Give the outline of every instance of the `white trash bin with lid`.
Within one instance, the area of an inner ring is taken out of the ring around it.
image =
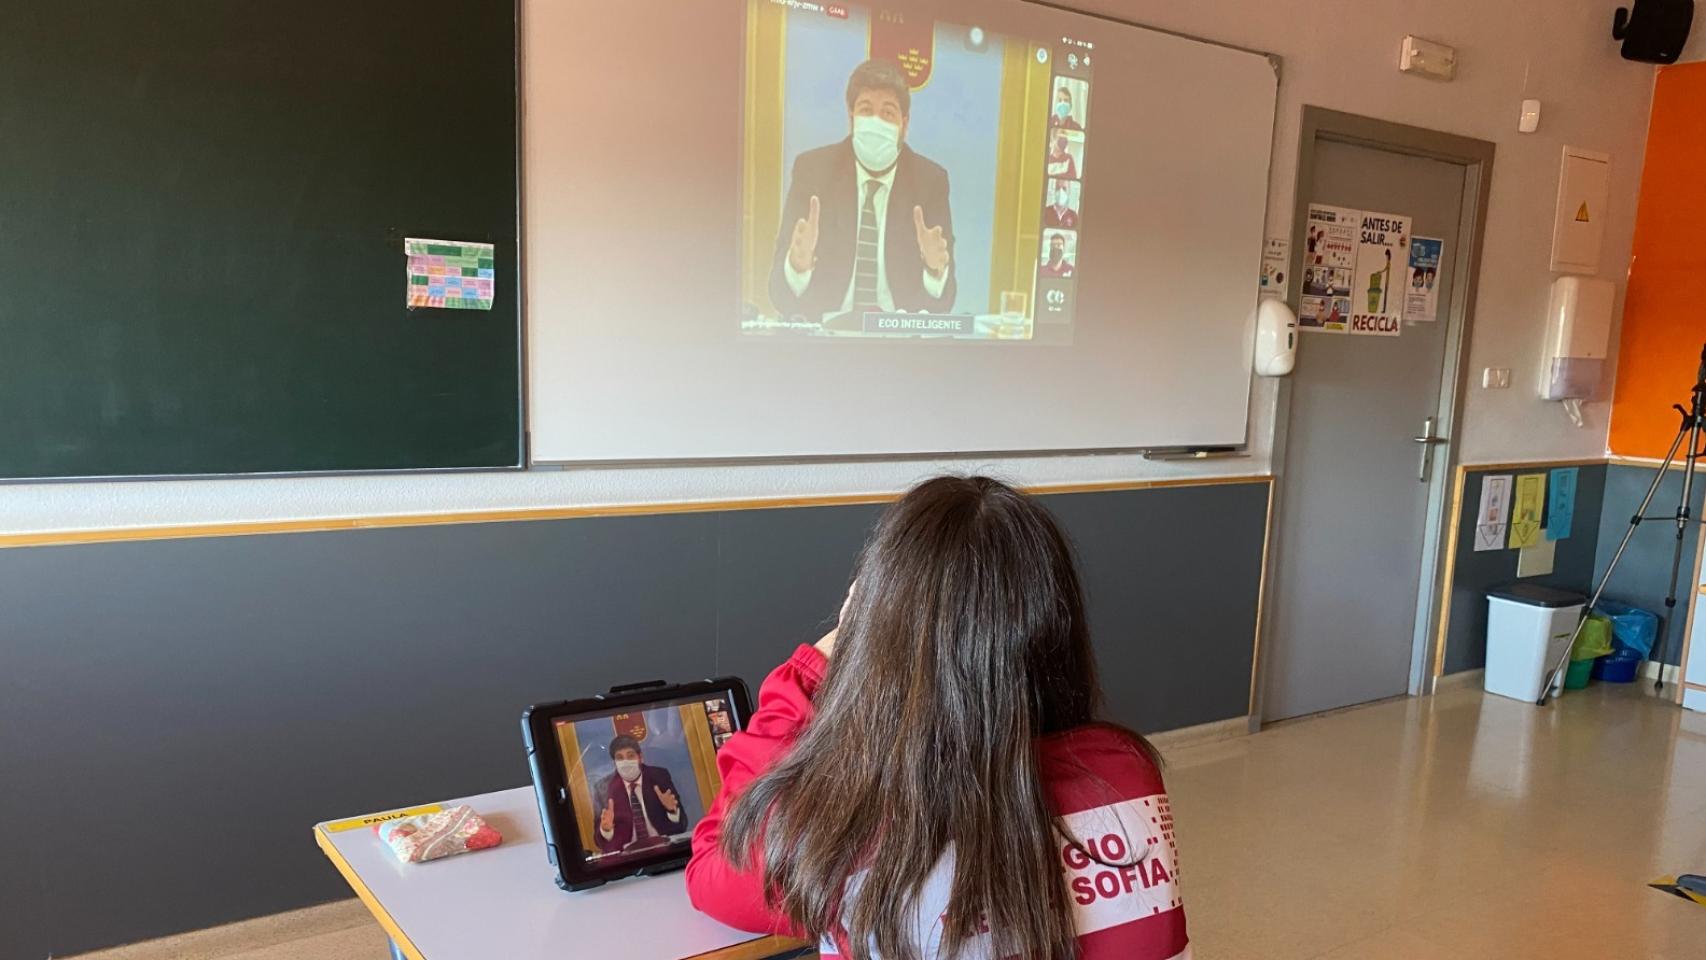
[[[1488,591],[1487,649],[1484,688],[1487,692],[1532,703],[1538,701],[1545,675],[1556,665],[1571,642],[1582,615],[1587,598],[1578,593],[1527,583],[1518,583]],[[1561,673],[1553,690],[1557,692],[1563,678]]]

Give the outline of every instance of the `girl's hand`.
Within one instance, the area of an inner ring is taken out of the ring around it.
[[[839,629],[846,616],[853,592],[857,585],[856,579],[849,589],[848,593],[838,614],[837,624],[813,645],[826,659],[832,657]]]

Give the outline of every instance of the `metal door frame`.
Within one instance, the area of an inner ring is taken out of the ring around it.
[[[1447,335],[1436,416],[1449,440],[1429,477],[1421,573],[1416,589],[1417,601],[1408,689],[1410,696],[1433,694],[1438,678],[1434,671],[1443,582],[1449,560],[1441,549],[1456,518],[1446,515],[1450,481],[1458,468],[1463,401],[1468,381],[1468,356],[1492,178],[1494,143],[1305,104],[1302,113],[1294,191],[1290,271],[1293,278],[1301,277],[1306,245],[1299,240],[1307,226],[1317,142],[1328,141],[1451,163],[1465,167],[1465,187],[1457,237],[1450,238],[1455,282],[1445,318]],[[1292,382],[1282,378],[1277,387],[1272,461],[1274,508],[1270,511],[1268,535],[1271,544],[1265,572],[1270,590],[1285,577],[1277,519],[1285,510],[1283,487],[1290,427]],[[1252,732],[1261,728],[1268,677],[1263,657],[1258,656],[1249,722]],[[1274,610],[1270,603],[1261,615],[1259,651],[1272,651]],[[1301,284],[1293,280],[1288,301],[1295,311],[1301,298]]]

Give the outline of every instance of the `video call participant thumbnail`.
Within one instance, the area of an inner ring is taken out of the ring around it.
[[[617,769],[599,792],[600,800],[595,842],[600,852],[612,853],[686,833],[690,825],[669,770],[645,764],[639,742],[629,735],[618,735],[610,742],[609,753]]]
[[[1075,267],[1068,253],[1066,234],[1055,232],[1048,237],[1048,251],[1047,258],[1040,268],[1041,276],[1048,278],[1069,278],[1073,276]]]
[[[1050,145],[1045,167],[1047,176],[1071,180],[1079,179],[1080,173],[1077,161],[1070,150],[1071,142],[1066,132],[1058,129],[1050,135]]]
[[[1074,115],[1074,96],[1070,87],[1071,81],[1062,80],[1056,91],[1054,107],[1049,120],[1050,127],[1067,130],[1080,131],[1084,129],[1083,125]]]
[[[801,315],[813,319],[872,311],[952,312],[957,291],[951,267],[954,241],[947,170],[906,146],[912,96],[905,73],[893,62],[872,60],[859,65],[850,76],[845,95],[850,133],[848,139],[801,153],[794,162],[772,266],[770,286],[772,301],[784,315]]]
[[[1076,184],[1061,180],[1051,181],[1049,193],[1050,205],[1044,211],[1044,226],[1049,228],[1074,229],[1078,228],[1078,213],[1073,204],[1072,189]]]

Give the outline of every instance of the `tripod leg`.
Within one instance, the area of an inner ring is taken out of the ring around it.
[[[1690,428],[1688,452],[1685,461],[1681,497],[1676,515],[1676,532],[1669,590],[1665,599],[1666,615],[1666,638],[1656,648],[1658,671],[1654,686],[1655,693],[1662,690],[1666,655],[1670,648],[1670,634],[1680,633],[1681,625],[1676,616],[1677,595],[1684,549],[1685,536],[1692,519],[1692,491],[1695,471],[1700,455],[1700,436],[1704,426],[1699,392],[1688,424]]]
[[[1663,688],[1664,669],[1666,662],[1665,655],[1670,647],[1670,636],[1678,626],[1676,614],[1677,596],[1677,589],[1684,549],[1684,529],[1679,527],[1677,531],[1669,591],[1664,601],[1665,609],[1665,637],[1658,642],[1653,653],[1658,669],[1654,684],[1654,691],[1658,693]]]
[[[1553,683],[1566,669],[1575,643],[1579,638],[1588,617],[1596,608],[1609,581],[1616,570],[1644,518],[1684,440],[1690,437],[1693,429],[1686,421],[1674,439],[1664,460],[1658,469],[1606,570],[1595,589],[1569,644],[1551,670],[1546,673],[1536,705],[1545,706],[1550,697]]]

